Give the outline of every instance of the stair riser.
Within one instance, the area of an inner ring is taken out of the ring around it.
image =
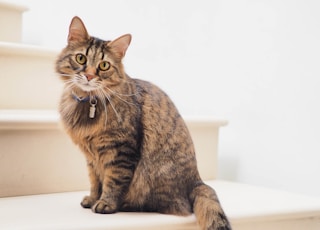
[[[8,3],[0,2],[0,32],[1,30],[0,37],[0,41],[13,42],[21,42],[22,38],[22,14],[27,8]]]
[[[67,191],[86,190],[89,188],[86,165],[84,157],[77,147],[71,142],[69,137],[56,125],[54,129],[51,124],[47,129],[41,125],[41,128],[32,130],[30,126],[23,125],[28,128],[24,130],[20,130],[11,123],[10,128],[7,126],[0,126],[0,144],[1,148],[0,155],[0,173],[1,177],[0,184],[0,197],[59,192]],[[215,178],[217,166],[217,149],[219,124],[201,121],[186,121],[189,128],[196,147],[197,155],[198,165],[202,178],[207,180]]]
[[[57,107],[62,88],[62,84],[59,78],[54,71],[54,63],[55,59],[54,57],[32,56],[6,56],[0,54],[0,64],[1,74],[0,83],[1,87],[0,96],[3,100],[0,101],[0,109],[56,109]]]

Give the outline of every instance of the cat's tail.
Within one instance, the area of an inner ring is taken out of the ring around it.
[[[214,189],[203,183],[198,183],[193,189],[190,195],[190,198],[193,203],[193,211],[202,230],[230,230],[232,229],[230,224],[219,202],[218,198]]]

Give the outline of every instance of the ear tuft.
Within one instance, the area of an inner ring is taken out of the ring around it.
[[[131,36],[130,34],[126,34],[110,42],[107,46],[110,47],[111,51],[120,59],[124,57],[127,49],[129,47],[131,40]]]
[[[88,34],[83,22],[82,21],[79,17],[75,16],[72,20],[69,27],[68,43],[73,42],[81,42],[89,40],[90,37],[89,34]]]

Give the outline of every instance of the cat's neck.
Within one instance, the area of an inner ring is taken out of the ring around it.
[[[92,96],[90,92],[86,92],[81,90],[74,90],[76,89],[72,90],[71,91],[70,93],[72,97],[76,100],[80,102],[87,101],[89,101],[90,97],[91,96]]]
[[[85,99],[90,97],[91,93],[89,92],[84,91],[79,89],[74,89],[70,90],[70,93],[73,98],[80,101],[85,100]]]

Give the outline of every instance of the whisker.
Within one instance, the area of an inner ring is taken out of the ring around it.
[[[65,86],[65,88],[66,90],[74,88],[77,84],[77,82],[79,82],[83,80],[84,76],[83,76],[80,74],[62,74],[60,75],[67,76],[72,77],[72,78],[64,80]]]
[[[110,104],[117,117],[119,122],[123,121],[122,120],[119,114],[116,110],[112,102],[111,101],[111,96],[101,88],[100,87],[101,91],[105,97],[106,97]]]
[[[74,75],[75,74],[71,74],[59,73],[60,77],[61,76],[73,77]]]
[[[137,106],[137,104],[130,102],[120,97],[121,94],[114,93],[114,91],[110,90],[107,86],[106,89],[110,91],[118,98],[122,101],[128,104],[132,105]]]
[[[75,82],[72,80],[68,80],[70,81],[65,81],[65,89],[67,90],[71,89],[75,86]]]
[[[110,92],[116,95],[129,97],[132,96],[138,95],[140,92],[138,92],[130,94],[123,94],[115,91],[106,86],[105,86]]]

